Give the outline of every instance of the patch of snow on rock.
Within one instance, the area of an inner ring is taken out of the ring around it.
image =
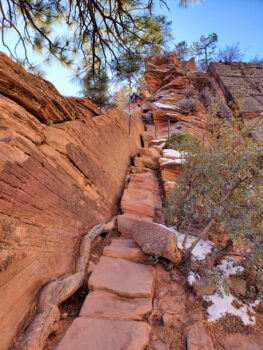
[[[243,267],[239,265],[238,261],[235,259],[232,258],[227,260],[226,259],[222,260],[221,264],[217,267],[223,272],[224,276],[224,277],[228,277],[230,275],[236,275],[241,274],[244,270],[244,268]]]
[[[253,308],[255,306],[259,303],[259,300],[255,301],[253,304],[247,305],[243,303],[231,294],[227,295],[223,288],[220,289],[222,296],[217,293],[210,295],[206,295],[202,297],[208,302],[212,302],[213,304],[207,308],[208,316],[208,321],[215,321],[228,313],[240,317],[245,325],[250,324],[255,324],[255,316],[252,315],[256,313]],[[217,266],[221,271],[223,273],[220,280],[222,281],[231,275],[237,275],[241,274],[245,269],[241,266],[240,267],[238,260],[232,258],[222,260],[221,264]],[[241,305],[238,309],[233,306],[234,301]]]
[[[170,149],[166,149],[161,153],[163,153],[163,157],[166,158],[181,158],[183,157],[182,153],[176,150]]]
[[[155,139],[150,141],[153,143],[159,143],[161,141],[166,142],[167,139]]]
[[[190,273],[188,275],[187,280],[189,284],[190,285],[192,286],[194,284],[196,280],[196,276],[191,270]]]
[[[222,289],[223,298],[216,293],[212,295],[207,295],[203,296],[204,300],[208,302],[214,303],[208,307],[207,311],[208,315],[207,320],[212,322],[215,321],[228,313],[240,317],[245,325],[250,324],[255,324],[255,316],[249,316],[248,312],[249,314],[256,314],[252,306],[256,306],[259,301],[257,301],[253,304],[248,305],[242,304],[241,308],[236,308],[232,305],[233,301],[237,301],[239,305],[241,302],[236,299],[233,295],[227,295]]]
[[[175,109],[179,110],[180,108],[178,106],[174,105],[170,105],[157,102],[153,104],[155,105],[155,106],[162,109]]]
[[[212,248],[214,247],[214,243],[210,241],[201,239],[193,250],[192,252],[192,256],[194,260],[203,260],[205,259],[207,254],[211,252]],[[184,250],[182,244],[184,240],[185,234],[179,232],[175,230],[173,230],[177,237],[177,239],[178,247],[182,250]],[[190,235],[188,235],[185,247],[187,249],[190,247],[197,238],[197,237]]]
[[[214,247],[214,243],[208,240],[203,240],[201,239],[193,250],[192,255],[193,259],[198,260],[204,260],[207,254],[211,252],[212,248]],[[166,226],[161,224],[155,223],[156,224],[164,227],[174,233],[177,237],[177,242],[178,248],[184,251],[183,246],[182,244],[184,240],[185,234],[181,233],[180,233],[173,228],[169,227]],[[190,235],[188,235],[185,247],[187,250],[197,238],[197,237]]]
[[[159,160],[161,165],[176,164],[182,164],[184,161],[184,159],[172,159],[164,158],[160,158]]]

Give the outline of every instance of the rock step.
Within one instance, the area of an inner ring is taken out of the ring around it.
[[[143,350],[148,345],[151,328],[146,322],[100,319],[84,317],[80,317],[74,320],[74,321],[59,344],[56,350],[129,350]]]
[[[159,196],[154,194],[150,191],[140,189],[132,188],[127,188],[124,192],[121,202],[121,208],[124,213],[128,213],[137,215],[142,216],[147,216],[155,219],[156,211],[158,210],[160,211],[162,204]]]
[[[91,290],[104,290],[120,296],[131,298],[148,298],[153,296],[155,280],[155,270],[152,266],[135,263],[125,259],[119,258],[113,258],[105,256],[102,256],[99,262],[95,267],[89,279],[88,285]]]
[[[144,260],[145,256],[144,254],[137,244],[133,239],[114,239],[109,246],[104,247],[103,255],[106,256],[114,258],[121,258],[137,261],[135,262]]]
[[[130,181],[128,185],[128,189],[133,189],[131,188],[146,190],[151,192],[156,195],[159,195],[159,186],[157,178],[155,174],[151,173],[139,173],[137,174],[130,174]]]
[[[143,219],[150,222],[153,222],[153,218],[148,217],[144,217],[136,215],[130,214],[121,214],[123,215],[118,215],[117,224],[118,222],[118,230],[124,238],[125,237],[132,237],[133,240],[133,233],[132,235],[133,230],[133,226],[135,223],[137,219]]]
[[[101,290],[97,290],[90,293],[87,296],[80,312],[80,316],[86,317],[101,318],[105,319],[128,320],[141,320],[151,311],[152,307],[152,298],[141,298],[133,299],[121,297]]]

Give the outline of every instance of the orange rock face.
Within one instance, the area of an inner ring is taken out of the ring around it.
[[[96,106],[86,99],[62,97],[52,84],[29,73],[14,63],[5,54],[0,54],[0,169],[0,209],[0,245],[0,302],[1,306],[0,317],[1,333],[0,338],[1,350],[7,349],[19,326],[32,306],[32,302],[40,289],[44,284],[66,273],[71,272],[74,267],[74,251],[78,246],[81,236],[97,223],[104,222],[111,218],[116,212],[128,166],[131,157],[140,151],[140,134],[143,130],[139,124],[133,124],[131,135],[128,135],[127,115],[116,109],[102,116]]]

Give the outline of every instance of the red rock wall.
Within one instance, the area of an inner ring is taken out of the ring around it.
[[[0,54],[0,220],[1,227],[0,236],[0,350],[7,349],[23,320],[32,307],[33,301],[41,287],[46,283],[74,269],[74,257],[81,237],[89,228],[98,223],[107,221],[116,213],[130,157],[139,151],[141,126],[133,124],[131,137],[128,133],[128,125],[127,116],[119,110],[114,110],[106,115],[98,116],[99,110],[88,100],[62,97],[52,84],[30,74],[15,64],[5,54]]]
[[[263,74],[262,65],[258,63],[236,63],[228,64],[213,62],[209,64],[209,71],[216,77],[225,96],[230,105],[235,97],[244,118],[252,119],[259,116],[259,114],[263,112]]]

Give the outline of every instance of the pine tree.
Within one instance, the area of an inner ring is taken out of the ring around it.
[[[107,67],[112,60],[117,60],[120,53],[128,52],[132,54],[136,48],[156,43],[162,35],[157,18],[153,16],[153,10],[154,0],[80,0],[76,2],[69,0],[62,1],[58,0],[8,0],[0,2],[0,21],[1,29],[0,33],[2,45],[8,50],[11,58],[23,61],[27,66],[31,64],[28,54],[29,46],[49,59],[54,56],[65,65],[70,66],[74,63],[82,68],[95,70],[99,70],[101,66]],[[6,38],[8,32],[11,32],[12,38],[16,37],[17,41],[10,42]],[[63,29],[66,35],[57,33],[58,24]],[[161,0],[164,5],[168,0]],[[20,51],[20,56],[16,53]],[[99,60],[100,65],[96,64]]]
[[[208,65],[211,60],[216,48],[216,42],[218,41],[218,37],[216,33],[212,33],[207,36],[202,35],[199,40],[200,41],[194,42],[193,42],[190,50],[192,54],[196,56],[200,56],[202,57],[199,63],[201,67],[202,70],[206,70],[208,66]]]

